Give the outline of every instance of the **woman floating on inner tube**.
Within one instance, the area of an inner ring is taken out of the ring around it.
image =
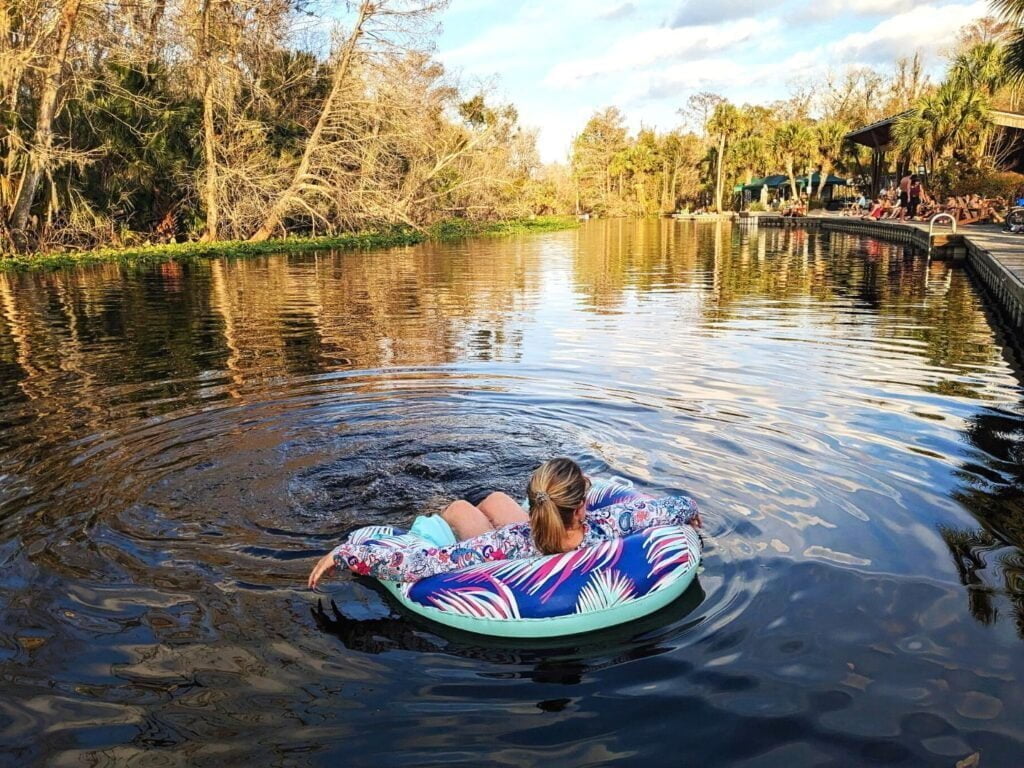
[[[574,460],[558,457],[542,464],[532,475],[528,485],[529,515],[507,495],[493,492],[477,507],[461,499],[448,506],[441,515],[417,517],[410,531],[425,540],[423,546],[397,552],[365,544],[343,543],[319,560],[308,578],[308,587],[315,588],[321,579],[341,567],[382,580],[410,582],[479,563],[563,553],[658,526],[688,524],[698,529],[703,526],[696,503],[686,495],[654,499],[617,485],[601,489],[601,500],[588,499],[591,483]]]

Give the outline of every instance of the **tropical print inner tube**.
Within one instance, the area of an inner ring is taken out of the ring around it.
[[[667,606],[684,592],[694,580],[700,561],[701,543],[699,535],[690,525],[650,527],[631,535],[561,554],[481,563],[428,577],[414,583],[380,582],[407,610],[454,628],[489,635],[524,638],[544,638],[588,632],[634,620]],[[390,549],[407,536],[411,547],[421,543],[418,537],[389,526],[375,526],[356,530],[348,541],[361,544],[380,539],[388,540]]]

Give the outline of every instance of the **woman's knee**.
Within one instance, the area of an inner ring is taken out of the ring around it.
[[[525,522],[529,520],[528,514],[518,503],[505,493],[495,492],[489,495],[479,504],[479,508],[495,528],[515,523]]]
[[[457,539],[461,541],[489,531],[494,528],[487,517],[480,509],[466,501],[460,500],[451,504],[441,513],[443,518],[451,527]]]

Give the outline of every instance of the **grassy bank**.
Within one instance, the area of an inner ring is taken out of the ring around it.
[[[579,226],[573,217],[548,217],[491,222],[471,222],[463,220],[449,220],[434,226],[426,233],[408,228],[317,237],[293,237],[262,242],[236,241],[222,241],[209,243],[191,242],[116,249],[108,248],[79,252],[3,255],[0,259],[0,271],[49,270],[100,263],[118,263],[126,265],[143,265],[176,261],[180,262],[219,257],[241,258],[267,254],[294,253],[322,250],[367,250],[419,244],[429,240],[443,242],[478,236],[499,236],[556,231]]]

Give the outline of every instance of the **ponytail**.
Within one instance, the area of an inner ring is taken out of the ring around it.
[[[531,528],[535,545],[543,554],[554,554],[563,552],[563,543],[574,513],[585,500],[587,491],[587,481],[578,465],[569,458],[557,458],[544,463],[532,475],[528,485],[527,492],[530,508]]]
[[[535,545],[543,554],[551,554],[561,552],[562,544],[566,534],[566,525],[558,508],[553,501],[549,499],[545,501],[532,502],[530,506],[531,528]]]

